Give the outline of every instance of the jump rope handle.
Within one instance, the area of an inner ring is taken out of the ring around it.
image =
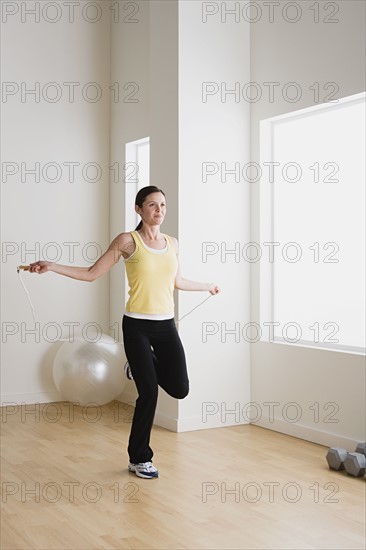
[[[30,268],[30,266],[29,265],[21,265],[17,267],[17,271],[19,274],[20,270],[28,271]]]

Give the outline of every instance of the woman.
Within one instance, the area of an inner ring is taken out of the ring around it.
[[[45,261],[40,261],[30,264],[30,272],[41,274],[50,271],[76,279],[91,282],[105,274],[123,257],[130,289],[122,324],[125,353],[128,361],[126,372],[135,382],[138,392],[128,447],[129,461],[128,470],[143,478],[154,478],[159,476],[158,470],[152,463],[153,452],[149,444],[158,396],[158,386],[162,387],[169,395],[181,400],[189,393],[189,384],[184,350],[174,322],[174,306],[173,289],[197,291],[208,291],[212,294],[219,294],[220,288],[212,283],[200,283],[181,278],[178,256],[178,243],[176,239],[160,232],[160,227],[164,220],[166,212],[165,193],[154,185],[140,189],[135,200],[135,210],[141,216],[141,221],[133,232],[122,233],[113,240],[108,249],[91,267],[73,267]]]

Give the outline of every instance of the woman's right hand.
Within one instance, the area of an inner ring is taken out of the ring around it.
[[[45,261],[38,261],[30,264],[29,272],[32,273],[42,274],[47,272],[51,270],[51,265],[52,267],[53,262]]]

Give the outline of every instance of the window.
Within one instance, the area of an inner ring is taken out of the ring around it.
[[[137,192],[143,187],[150,185],[150,142],[149,137],[135,141],[126,144],[125,159],[126,160],[125,169],[125,231],[133,231],[137,225],[140,218],[136,213],[134,209],[134,203]]]
[[[365,102],[366,93],[361,93],[330,103],[316,106],[260,121],[260,239],[262,255],[260,262],[260,311],[262,340],[353,353],[365,353]]]

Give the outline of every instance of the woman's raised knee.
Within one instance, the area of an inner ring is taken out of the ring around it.
[[[189,393],[189,384],[187,384],[177,389],[174,392],[170,393],[171,396],[177,399],[184,399]]]

